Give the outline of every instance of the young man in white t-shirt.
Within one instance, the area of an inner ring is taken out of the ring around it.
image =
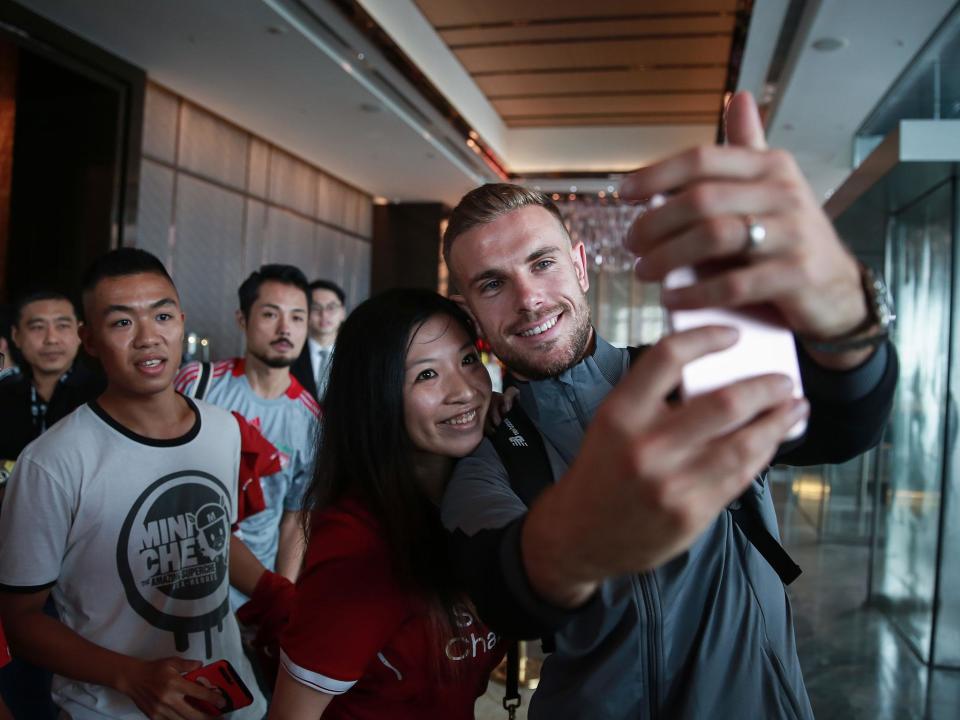
[[[198,363],[187,364],[176,377],[175,388],[188,397],[199,397],[222,408],[239,413],[280,451],[281,471],[260,478],[267,509],[240,522],[238,535],[264,566],[293,581],[299,572],[304,548],[301,520],[303,497],[312,472],[319,408],[315,400],[291,374],[290,367],[300,354],[307,336],[308,304],[307,282],[302,272],[291,265],[269,264],[252,273],[239,288],[238,322],[245,335],[245,357],[223,360],[205,368]],[[233,599],[238,608],[246,598],[237,593]]]
[[[179,366],[184,322],[176,289],[159,260],[143,251],[125,247],[99,258],[83,277],[83,301],[86,321],[82,333],[85,349],[101,362],[109,382],[105,393],[68,416],[23,450],[11,478],[0,521],[0,612],[14,653],[55,672],[53,698],[66,716],[76,720],[91,718],[208,718],[187,701],[191,698],[224,707],[221,695],[182,677],[184,673],[224,658],[237,670],[255,700],[231,718],[262,718],[266,706],[241,649],[239,631],[228,601],[231,526],[236,518],[240,439],[236,420],[224,410],[177,395],[172,382]],[[61,618],[57,621],[41,612],[45,600],[51,593]]]

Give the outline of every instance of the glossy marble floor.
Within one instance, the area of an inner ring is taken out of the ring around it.
[[[797,509],[788,483],[775,483],[774,488],[785,546],[805,572],[790,588],[796,622],[799,653],[814,711],[818,720],[957,720],[960,716],[960,671],[927,671],[884,615],[863,605],[866,597],[867,546],[818,542],[811,520]],[[501,705],[503,687],[492,683],[486,696],[479,699],[475,709],[478,720],[501,720],[507,716]],[[516,717],[526,718],[526,703]]]

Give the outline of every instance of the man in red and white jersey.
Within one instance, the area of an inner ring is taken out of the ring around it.
[[[238,322],[246,336],[245,356],[209,364],[190,363],[182,369],[175,383],[176,390],[189,397],[200,397],[208,402],[240,414],[278,449],[282,470],[261,478],[266,509],[240,522],[238,535],[264,566],[294,581],[300,566],[303,552],[300,516],[304,492],[312,472],[319,408],[315,400],[290,373],[290,366],[300,354],[307,336],[308,304],[308,283],[302,272],[291,265],[269,264],[252,273],[239,288]],[[234,589],[232,599],[236,608],[246,599]]]

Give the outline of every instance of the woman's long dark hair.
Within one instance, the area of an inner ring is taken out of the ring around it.
[[[429,290],[399,289],[382,293],[359,305],[339,328],[327,391],[323,401],[323,420],[313,478],[304,505],[316,513],[345,497],[355,498],[365,506],[379,524],[390,549],[397,580],[411,591],[422,593],[431,608],[431,617],[438,640],[455,636],[454,604],[460,601],[446,549],[448,543],[436,509],[420,489],[414,477],[414,448],[405,429],[403,398],[406,357],[413,333],[431,317],[440,314],[461,325],[471,339],[477,339],[467,315],[453,302]],[[309,517],[305,517],[306,531],[309,539]]]

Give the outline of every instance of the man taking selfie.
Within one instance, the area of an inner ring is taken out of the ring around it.
[[[775,540],[779,537],[765,469],[773,462],[812,464],[845,461],[876,443],[889,411],[897,374],[896,358],[873,284],[842,244],[789,155],[766,149],[756,108],[749,95],[737,95],[727,112],[728,146],[697,148],[646,167],[626,178],[619,193],[626,200],[669,199],[637,219],[625,242],[641,259],[636,274],[645,281],[662,281],[671,270],[720,259],[729,269],[689,287],[663,292],[668,310],[765,304],[774,306],[796,338],[806,400],[794,398],[790,378],[771,374],[744,380],[679,403],[673,400],[685,364],[733,345],[738,337],[730,328],[704,327],[668,336],[635,358],[598,337],[591,324],[585,246],[570,239],[556,207],[542,194],[511,185],[486,185],[467,194],[452,214],[444,239],[444,255],[463,305],[517,382],[519,403],[538,437],[515,434],[513,445],[532,448],[541,438],[550,478],[528,506],[519,495],[527,479],[509,471],[489,440],[456,466],[441,508],[466,583],[484,620],[507,637],[544,638],[555,650],[546,658],[528,716],[534,720],[577,719],[813,718],[797,656],[790,603],[778,572],[742,529],[752,520]],[[790,429],[808,417],[805,438],[781,447]]]

